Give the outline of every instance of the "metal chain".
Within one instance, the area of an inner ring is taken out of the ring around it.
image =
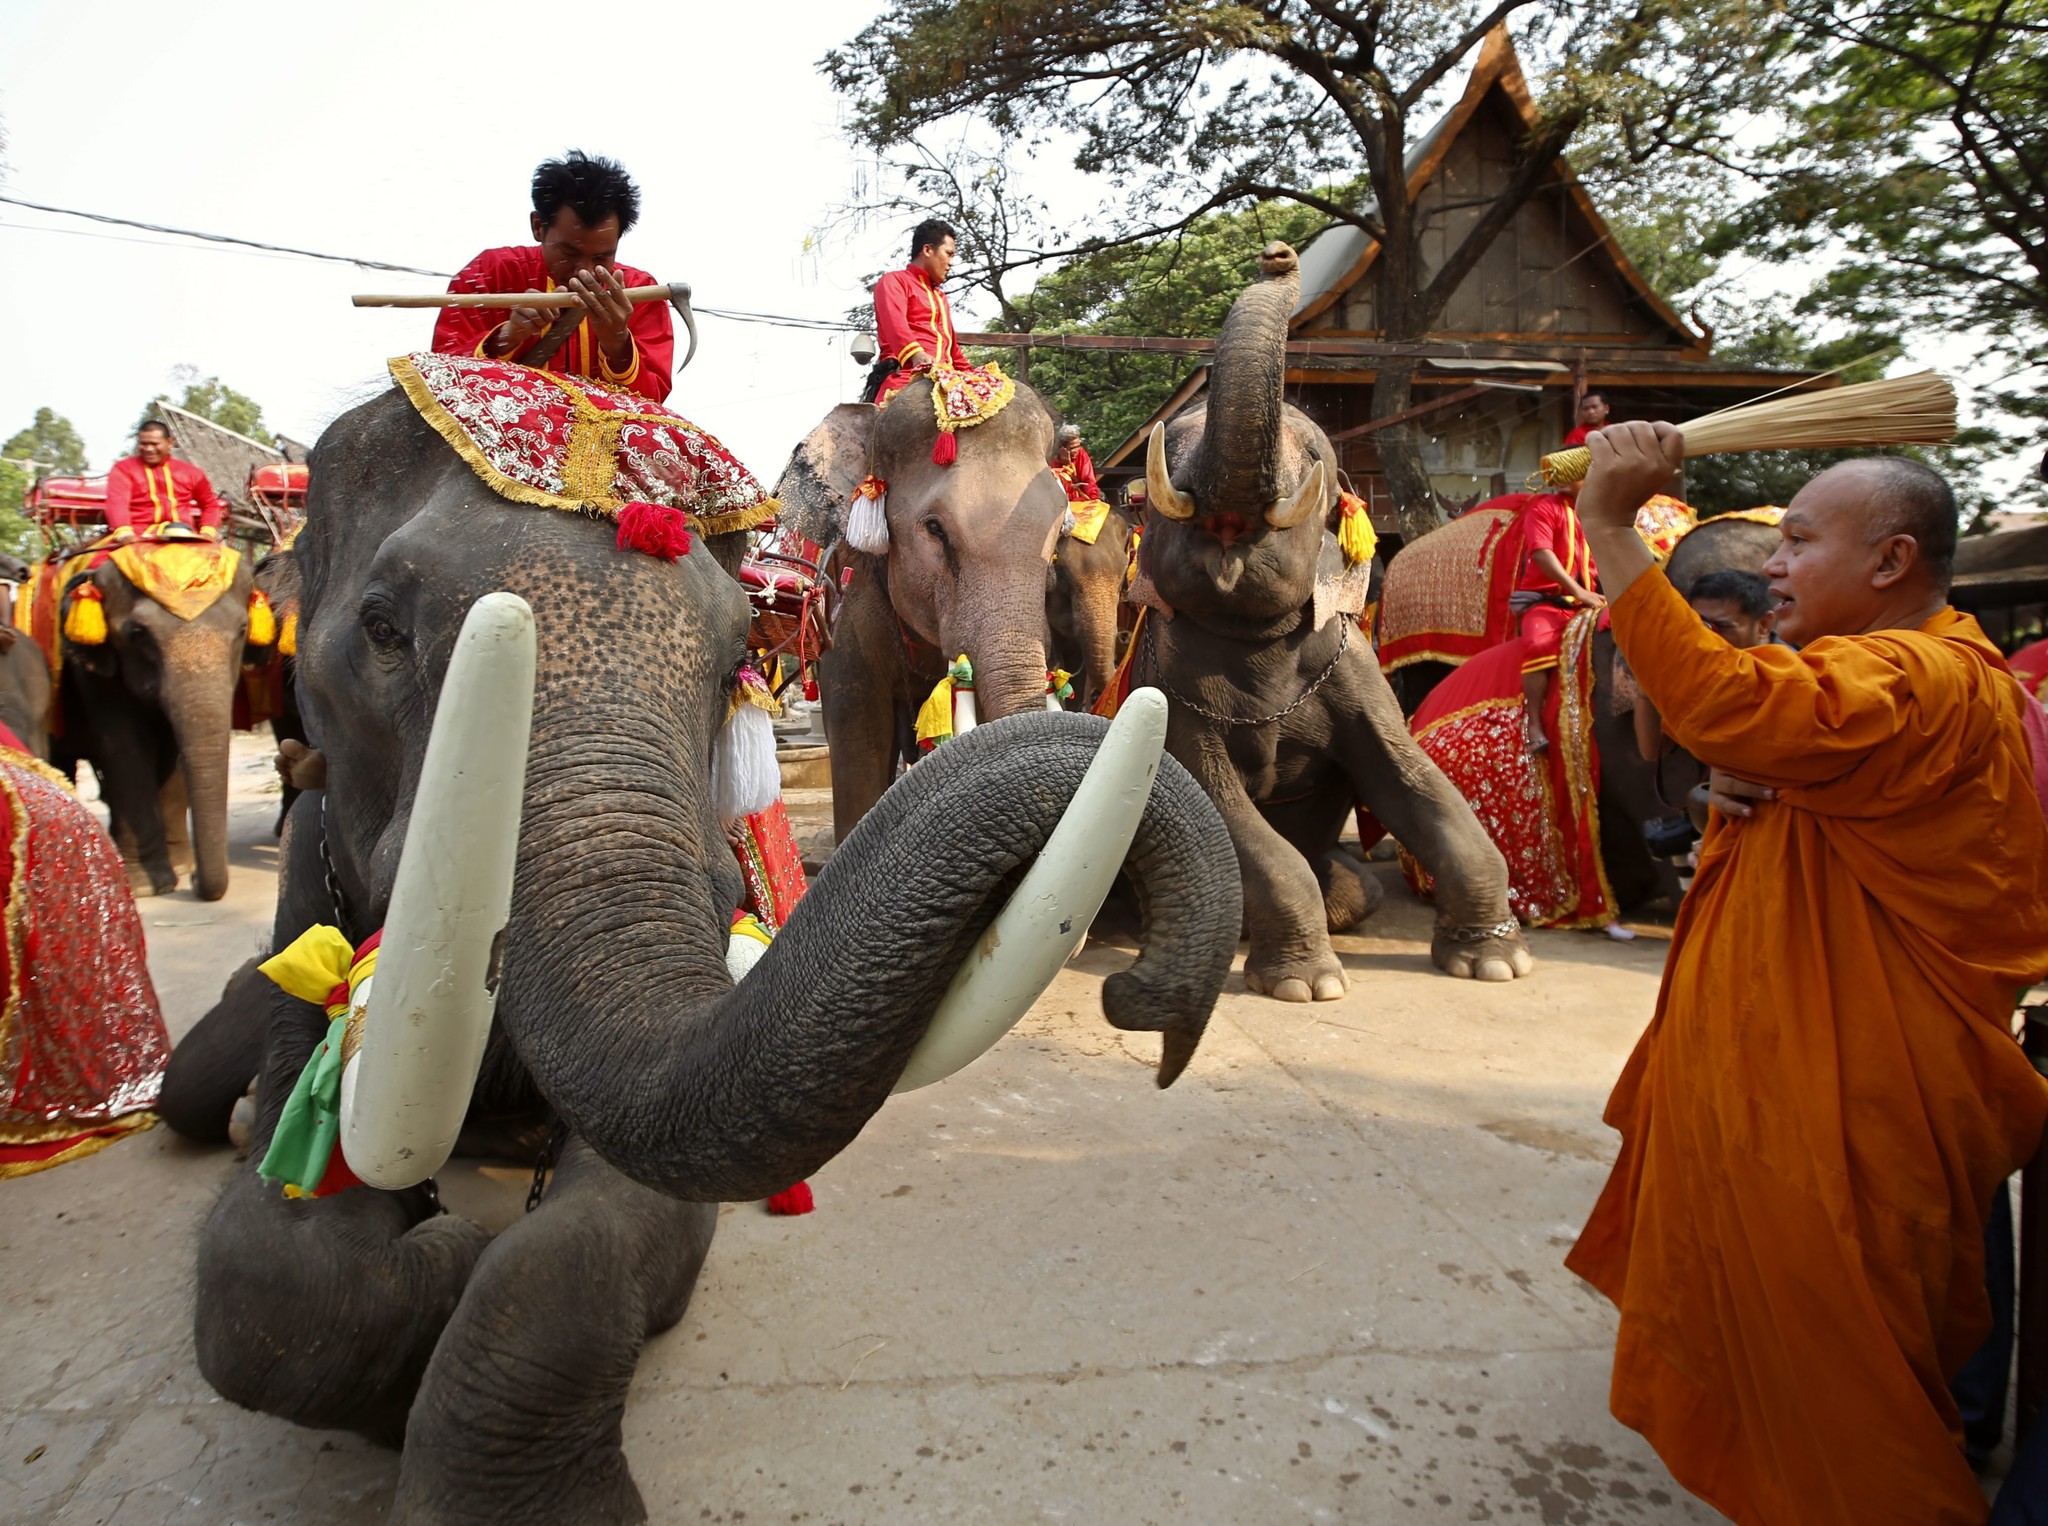
[[[558,1116],[552,1125],[546,1142],[537,1160],[524,1211],[530,1214],[541,1204],[546,1189],[548,1173],[554,1168],[567,1141],[569,1132],[566,1122]]]
[[[337,927],[347,935],[348,921],[344,895],[337,878],[328,845],[327,810],[327,791],[323,788],[321,792],[319,853],[323,869],[325,885],[329,895]]]
[[[1308,701],[1331,677],[1346,651],[1351,623],[1350,616],[1339,613],[1340,639],[1337,651],[1319,675],[1285,708],[1264,717],[1252,718],[1232,716],[1210,710],[1169,685],[1160,672],[1152,626],[1148,621],[1145,637],[1148,665],[1163,690],[1170,698],[1210,721],[1228,727],[1254,727],[1268,725],[1286,718]]]
[[[1470,943],[1510,937],[1519,932],[1519,924],[1517,920],[1510,918],[1490,926],[1460,927],[1438,923],[1434,931],[1456,943]]]

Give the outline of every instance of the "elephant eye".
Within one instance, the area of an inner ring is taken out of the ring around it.
[[[397,646],[403,639],[402,631],[388,618],[378,613],[365,613],[362,619],[362,627],[371,644],[381,647]]]
[[[923,526],[927,532],[942,544],[946,543],[948,538],[943,525],[937,518],[926,518]]]

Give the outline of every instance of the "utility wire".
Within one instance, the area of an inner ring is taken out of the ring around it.
[[[107,215],[57,207],[0,194],[0,202],[43,212],[229,246],[269,254],[348,264],[366,269],[415,274],[442,279],[453,279],[453,273],[358,257],[332,254],[231,236],[184,229]],[[824,332],[853,332],[857,326],[842,320],[817,319],[697,306],[693,311],[726,320]],[[23,231],[64,232],[58,229],[32,229],[16,224]],[[134,242],[155,243],[147,240],[124,240]],[[97,235],[116,239],[119,235]]]

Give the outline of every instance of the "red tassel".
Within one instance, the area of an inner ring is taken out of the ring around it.
[[[767,1201],[768,1212],[773,1215],[792,1216],[807,1214],[813,1211],[815,1206],[812,1192],[807,1182],[800,1181],[791,1188],[773,1195]]]
[[[802,687],[803,696],[806,702],[816,703],[819,696],[819,690],[816,678],[807,672],[803,680]]]
[[[672,562],[689,552],[691,544],[687,518],[681,510],[644,501],[634,501],[623,505],[617,520],[617,548],[623,550],[632,550],[659,557]]]
[[[932,453],[932,459],[935,464],[943,467],[952,465],[957,458],[957,440],[955,432],[942,430],[938,434]]]

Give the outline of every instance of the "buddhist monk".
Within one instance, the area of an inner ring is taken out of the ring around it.
[[[2032,788],[2018,686],[1974,620],[1946,604],[1956,531],[1954,498],[1937,473],[1903,460],[1861,460],[1823,472],[1794,498],[1766,569],[1786,645],[1737,650],[1706,629],[1666,580],[1631,529],[1632,514],[1680,465],[1680,436],[1667,424],[1627,423],[1597,433],[1579,510],[1610,593],[1614,636],[1671,734],[1716,770],[1716,808],[1675,933],[1655,1016],[1617,1083],[1605,1117],[1623,1136],[1615,1170],[1567,1263],[1621,1311],[1610,1402],[1617,1418],[1647,1437],[1682,1485],[1743,1526],[1975,1526],[1987,1516],[1947,1384],[1990,1331],[1982,1233],[1995,1190],[2033,1151],[2048,1113],[2048,1083],[2029,1066],[2011,1032],[2016,993],[2048,972],[2048,825]]]

